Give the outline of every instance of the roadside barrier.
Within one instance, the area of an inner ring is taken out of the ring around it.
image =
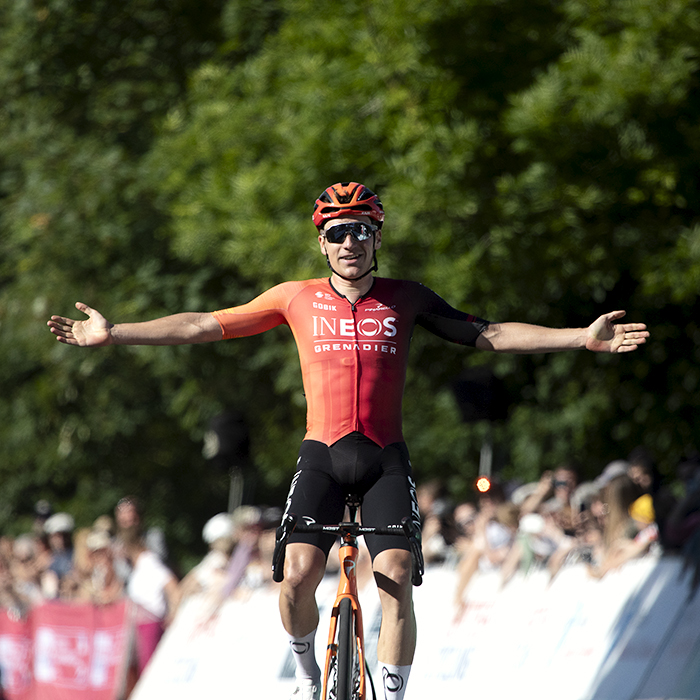
[[[11,611],[0,609],[0,680],[3,688],[0,696],[5,700],[113,700],[123,696],[126,677],[126,661],[129,657],[130,604],[125,600],[112,605],[99,607],[91,605],[55,602],[43,604],[31,610],[26,618],[20,618]]]
[[[466,604],[459,611],[454,604],[456,573],[447,567],[428,568],[422,587],[414,589],[419,632],[417,652],[405,700],[433,697],[443,700],[507,700],[536,693],[538,700],[698,700],[700,696],[700,595],[693,595],[690,578],[679,558],[650,556],[630,563],[598,580],[591,578],[582,564],[564,568],[552,583],[543,570],[516,576],[503,588],[498,573],[475,576],[466,592]],[[194,696],[212,700],[246,697],[269,700],[286,697],[294,687],[292,659],[278,617],[276,585],[252,591],[241,590],[210,617],[210,600],[194,596],[181,609],[132,694],[130,700],[191,700]],[[381,618],[377,596],[372,583],[361,590],[367,641],[375,640]],[[317,593],[324,622],[335,594],[335,581],[329,576]],[[317,657],[322,660],[325,633],[317,635]],[[376,663],[376,647],[369,646],[368,657]]]

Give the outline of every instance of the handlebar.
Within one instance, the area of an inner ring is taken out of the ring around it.
[[[287,513],[276,532],[276,542],[273,557],[272,569],[274,581],[280,583],[284,577],[283,573],[287,541],[293,532],[302,533],[322,533],[340,536],[348,535],[354,537],[362,535],[404,535],[408,540],[413,563],[412,570],[412,582],[415,587],[421,585],[424,572],[424,562],[422,554],[420,529],[409,517],[403,517],[401,524],[382,527],[367,527],[355,522],[346,522],[335,525],[323,525],[318,523],[299,521],[296,515]]]

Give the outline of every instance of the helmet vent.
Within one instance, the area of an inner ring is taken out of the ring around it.
[[[346,215],[367,215],[380,229],[384,219],[384,211],[378,196],[362,184],[355,182],[341,182],[327,188],[316,201],[314,206],[313,221],[317,228],[321,229],[327,219],[340,217]]]
[[[347,186],[353,183],[345,182],[340,184],[342,190],[340,191],[334,188],[333,189],[339,204],[348,204],[352,202],[355,194],[358,188],[357,186],[348,192]]]
[[[323,214],[347,211],[346,207],[331,206],[321,207],[320,213]],[[368,205],[359,204],[352,207],[352,211],[372,211],[372,208]]]

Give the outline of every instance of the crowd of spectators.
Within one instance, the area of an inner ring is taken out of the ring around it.
[[[194,593],[210,593],[212,612],[231,594],[242,595],[271,581],[271,561],[276,527],[281,517],[281,510],[245,506],[238,508],[233,514],[219,513],[205,524],[202,535],[210,553],[181,580],[168,563],[168,550],[164,534],[159,528],[144,528],[142,507],[138,498],[128,495],[117,503],[113,514],[99,516],[89,527],[77,528],[71,513],[55,512],[47,501],[39,501],[35,507],[35,518],[30,531],[16,537],[0,536],[0,606],[14,619],[24,618],[34,607],[49,601],[56,601],[105,605],[126,599],[134,602],[136,635],[134,667],[140,675],[183,600]]]
[[[696,571],[700,571],[700,457],[694,457],[680,464],[671,483],[664,484],[654,462],[644,450],[638,449],[626,458],[610,462],[594,480],[583,481],[578,467],[571,463],[543,473],[539,481],[525,484],[501,483],[496,479],[481,479],[475,500],[454,505],[442,496],[439,483],[424,484],[418,490],[423,522],[423,545],[426,562],[454,566],[457,572],[456,603],[462,604],[470,582],[477,572],[498,571],[504,586],[517,571],[527,572],[534,567],[545,570],[554,578],[564,565],[583,563],[591,577],[599,578],[628,561],[651,553],[680,552]]]
[[[457,504],[447,499],[438,481],[419,485],[418,498],[423,521],[423,547],[426,564],[452,567],[455,571],[455,602],[462,605],[470,582],[477,572],[498,572],[504,586],[517,572],[543,568],[552,577],[570,563],[583,563],[592,577],[601,577],[630,560],[653,552],[682,551],[700,572],[700,457],[681,463],[670,486],[665,486],[652,460],[640,449],[624,459],[613,461],[593,480],[584,482],[574,464],[564,464],[528,484],[501,483],[497,478],[481,479],[474,498]],[[45,500],[36,504],[33,531],[14,538],[0,537],[0,606],[13,615],[24,616],[32,607],[49,600],[75,601],[103,605],[128,597],[136,604],[138,632],[138,671],[142,671],[164,631],[181,604],[193,594],[204,594],[211,616],[229,596],[244,596],[271,583],[271,558],[281,510],[242,505],[231,514],[221,512],[203,525],[202,537],[210,551],[181,581],[168,564],[168,552],[162,531],[144,528],[139,499],[127,496],[119,501],[112,515],[101,515],[89,528],[76,528],[70,513],[54,512]]]
[[[162,536],[156,531],[143,532],[141,521],[142,514],[136,497],[125,497],[115,506],[114,517],[106,515],[98,517],[89,528],[76,528],[73,516],[65,512],[52,512],[52,506],[46,501],[39,501],[35,507],[35,518],[31,531],[14,538],[0,537],[0,605],[21,616],[34,606],[47,601],[56,600],[108,604],[129,595],[136,573],[148,557],[142,556],[140,548],[148,549],[147,542],[152,542],[154,549],[153,557],[162,562],[167,555]]]

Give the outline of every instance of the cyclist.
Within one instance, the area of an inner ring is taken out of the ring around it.
[[[62,343],[81,346],[200,343],[256,334],[281,324],[289,324],[298,347],[307,402],[307,432],[301,447],[285,510],[326,524],[342,520],[346,490],[363,496],[362,523],[375,527],[400,522],[403,516],[419,518],[408,453],[401,430],[401,405],[409,345],[415,324],[447,340],[488,351],[530,353],[586,348],[598,352],[629,352],[645,342],[648,333],[644,324],[613,324],[625,314],[621,310],[602,315],[587,328],[555,329],[519,323],[492,323],[453,308],[431,290],[417,283],[378,277],[376,253],[382,244],[383,207],[378,196],[362,184],[347,181],[327,188],[316,201],[313,214],[320,248],[331,271],[329,278],[282,283],[246,304],[209,313],[182,313],[138,323],[110,324],[101,314],[80,302],[75,307],[89,317],[79,321],[53,315],[47,325]],[[386,700],[403,699],[417,638],[411,586],[411,559],[407,541],[400,537],[367,538],[382,608],[382,621],[377,652],[382,671]],[[315,631],[319,620],[314,593],[323,576],[332,539],[317,535],[293,535],[288,546],[279,610],[296,660],[298,686],[293,696],[298,700],[317,700],[320,694],[320,671],[314,656]]]

